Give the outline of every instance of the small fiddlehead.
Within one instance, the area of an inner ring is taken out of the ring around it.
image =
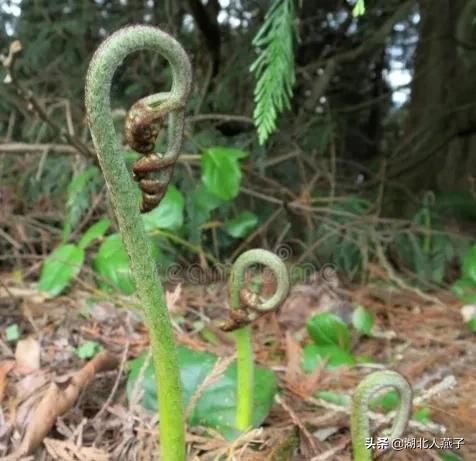
[[[289,291],[289,277],[286,266],[280,258],[274,254],[266,250],[260,249],[254,249],[246,252],[239,256],[233,265],[229,280],[230,306],[231,309],[229,313],[230,317],[220,328],[225,331],[232,331],[247,325],[261,316],[269,312],[278,308],[285,299]],[[248,291],[244,286],[246,270],[251,266],[256,264],[261,264],[265,266],[273,272],[276,282],[276,288],[273,296],[266,300],[262,300],[259,296]]]
[[[237,403],[236,424],[237,430],[244,431],[250,428],[252,421],[253,387],[254,375],[253,353],[251,339],[251,330],[249,324],[258,317],[278,308],[285,299],[289,291],[289,278],[286,266],[280,258],[271,252],[261,249],[252,249],[239,256],[233,265],[229,280],[230,306],[230,318],[221,328],[225,331],[234,331],[237,350]],[[262,264],[273,272],[276,282],[276,288],[274,294],[269,299],[263,300],[246,291],[244,285],[246,269],[255,264]]]
[[[354,458],[357,461],[371,461],[372,457],[371,450],[366,447],[366,439],[371,438],[369,418],[368,414],[369,410],[369,401],[377,392],[384,388],[390,387],[395,389],[399,392],[401,399],[400,403],[389,437],[390,440],[400,437],[406,429],[410,417],[412,405],[412,389],[408,382],[397,372],[387,370],[373,373],[364,378],[359,384],[354,392],[353,399],[351,419],[351,430]]]
[[[160,452],[162,461],[184,461],[185,454],[184,422],[179,371],[173,334],[161,284],[152,254],[150,242],[146,234],[137,204],[135,190],[120,150],[111,115],[110,94],[111,83],[115,71],[129,53],[144,49],[156,51],[165,57],[171,66],[173,82],[170,92],[153,95],[143,99],[134,106],[127,118],[127,138],[136,148],[142,146],[146,157],[162,172],[158,179],[153,175],[157,169],[144,170],[138,169],[143,191],[147,181],[159,179],[160,187],[144,194],[144,212],[154,205],[165,189],[165,185],[171,174],[170,170],[162,171],[164,164],[176,158],[181,145],[185,102],[191,86],[191,66],[185,51],[175,39],[157,28],[145,26],[133,26],[121,29],[104,41],[94,55],[88,69],[85,99],[89,125],[101,168],[107,184],[123,241],[129,257],[138,295],[141,301],[149,328],[160,404]],[[152,154],[153,124],[169,115],[169,148],[163,157]]]

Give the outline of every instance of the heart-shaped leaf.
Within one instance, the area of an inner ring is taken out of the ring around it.
[[[46,292],[53,296],[59,295],[68,285],[72,278],[78,274],[84,261],[84,250],[73,244],[66,244],[58,247],[48,256],[43,264],[39,282],[37,288],[41,291]]]
[[[228,439],[233,439],[240,434],[235,427],[236,403],[235,395],[237,382],[236,373],[236,364],[234,361],[219,378],[202,391],[190,415],[189,424],[214,428]],[[183,394],[183,401],[186,408],[198,387],[211,372],[218,357],[206,352],[195,351],[179,345],[178,356]],[[255,367],[254,398],[252,421],[255,426],[259,426],[264,420],[270,411],[277,388],[275,374],[266,368]],[[152,362],[150,362],[143,373],[144,378],[141,384],[143,395],[141,403],[148,410],[157,411],[155,379]],[[127,395],[130,400],[139,375],[144,364],[145,353],[130,363],[130,372],[127,384]]]
[[[327,312],[312,316],[307,323],[307,329],[310,336],[317,345],[333,345],[345,350],[349,350],[350,344],[350,334],[347,326],[340,318],[333,314]]]

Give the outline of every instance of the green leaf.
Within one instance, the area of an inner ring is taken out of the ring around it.
[[[463,263],[462,274],[462,278],[469,279],[473,281],[476,285],[476,245],[473,245],[466,256]]]
[[[119,289],[126,294],[132,294],[135,290],[135,286],[129,266],[129,259],[121,238],[119,234],[112,234],[105,239],[101,244],[97,253],[93,260],[93,268],[101,277],[98,278],[98,284],[101,289],[108,291],[111,289],[110,283]],[[104,282],[104,279],[109,282],[109,284]]]
[[[312,373],[324,361],[326,361],[325,369],[333,369],[342,366],[353,366],[355,363],[355,359],[351,353],[334,345],[325,345],[307,344],[303,350],[303,355],[301,363],[301,367],[305,373]]]
[[[199,226],[207,221],[210,217],[211,211],[217,208],[225,202],[223,200],[210,193],[204,184],[201,181],[199,184],[191,194],[191,207],[188,211],[195,226]]]
[[[428,424],[432,422],[430,418],[429,419],[430,409],[427,407],[423,407],[414,412],[411,419],[419,422],[424,424]]]
[[[258,222],[258,218],[255,214],[248,211],[245,211],[239,215],[235,218],[226,222],[224,228],[229,235],[236,238],[241,238],[245,237],[257,226]]]
[[[350,334],[347,326],[340,318],[333,314],[329,313],[321,313],[310,318],[307,323],[307,330],[310,336],[317,345],[330,345],[338,347],[345,350],[349,350],[350,346]]]
[[[452,285],[451,289],[459,299],[463,302],[470,304],[476,303],[476,282],[470,279],[466,278],[460,278]]]
[[[382,411],[386,413],[394,409],[398,406],[400,401],[400,395],[396,390],[392,390],[373,398],[370,402],[370,408],[374,411],[378,411],[376,410]]]
[[[222,377],[217,381],[209,386],[204,392],[203,396],[199,399],[191,416],[190,421],[190,425],[200,425],[214,428],[228,439],[235,439],[240,433],[235,429],[236,409],[236,400],[235,400],[237,381],[237,372],[236,363],[232,363],[225,371]],[[255,367],[252,423],[255,427],[260,426],[267,416],[272,406],[277,389],[276,377],[272,371],[265,368]]]
[[[353,325],[356,330],[365,335],[370,336],[373,324],[373,317],[371,313],[361,305],[357,305],[359,306],[353,311],[352,320]]]
[[[5,333],[5,337],[7,341],[17,341],[20,336],[19,327],[17,323],[10,325],[6,328]]]
[[[236,150],[219,147],[215,147],[207,150],[201,157],[202,175],[202,180],[209,192],[223,200],[230,200],[234,198],[238,195],[241,179],[241,171],[236,153],[229,153]]]
[[[84,249],[88,246],[95,240],[102,237],[108,229],[111,223],[110,219],[103,218],[89,227],[80,240],[78,244],[79,248]]]
[[[188,422],[191,426],[200,425],[213,428],[229,439],[236,438],[239,434],[235,427],[236,402],[235,398],[237,381],[236,376],[236,363],[232,363],[214,383],[204,389],[192,411]],[[178,357],[183,393],[183,400],[185,409],[198,387],[211,372],[216,361],[217,357],[210,353],[192,350],[182,346],[178,346]],[[269,370],[255,366],[254,400],[252,420],[255,426],[259,426],[264,420],[270,411],[277,388],[275,374]],[[157,411],[155,380],[152,363],[149,363],[144,373],[144,379],[141,384],[143,395],[141,403],[147,410]],[[130,363],[130,372],[126,387],[128,398],[130,399],[145,359],[145,353]]]
[[[184,201],[183,195],[174,185],[169,186],[165,195],[162,199],[159,206],[152,211],[142,216],[146,231],[151,232],[158,229],[164,229],[175,230],[180,228],[183,223]]]
[[[78,357],[82,359],[88,359],[94,357],[101,349],[101,345],[98,343],[94,341],[87,341],[82,344],[82,345],[77,348],[76,348],[75,352]]]
[[[68,285],[72,278],[78,274],[84,261],[84,250],[75,245],[71,244],[66,244],[58,247],[48,256],[43,264],[39,282],[37,288],[41,291],[46,292],[53,296],[60,294]]]
[[[473,317],[467,322],[467,326],[470,331],[474,333],[476,333],[476,317]]]

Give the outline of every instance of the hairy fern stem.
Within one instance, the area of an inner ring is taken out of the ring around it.
[[[123,241],[129,257],[138,295],[141,302],[149,329],[160,404],[160,460],[165,461],[183,461],[185,457],[185,437],[183,409],[179,370],[173,334],[162,287],[151,251],[151,244],[147,237],[139,211],[136,192],[123,158],[112,120],[110,102],[110,91],[113,74],[128,54],[144,49],[150,49],[158,52],[166,58],[171,66],[173,81],[171,90],[166,96],[162,93],[144,98],[146,115],[150,115],[150,110],[155,111],[147,122],[169,115],[169,153],[177,154],[182,140],[184,106],[191,87],[191,66],[185,51],[174,38],[157,28],[145,26],[132,26],[121,29],[105,40],[95,53],[88,70],[86,85],[86,104],[88,119],[93,141],[110,195]]]

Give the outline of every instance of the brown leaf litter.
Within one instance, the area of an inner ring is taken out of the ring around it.
[[[263,461],[286,460],[302,461],[351,460],[349,409],[316,398],[316,390],[329,390],[349,397],[362,377],[376,368],[390,367],[403,373],[415,389],[415,409],[429,407],[431,425],[412,421],[406,437],[464,437],[465,443],[458,452],[467,461],[476,458],[476,411],[474,395],[476,348],[473,335],[465,328],[458,304],[447,291],[434,294],[442,302],[434,303],[412,291],[369,285],[345,289],[337,283],[312,282],[294,287],[281,312],[259,320],[253,328],[256,362],[275,370],[281,392],[264,425],[230,443],[213,430],[190,426],[187,431],[188,460],[199,461],[226,460]],[[39,299],[32,288],[9,282],[11,292],[21,299],[21,313],[12,303],[0,320],[1,328],[14,321],[21,326],[22,337],[15,356],[9,344],[2,342],[0,349],[6,358],[0,362],[0,454],[2,461],[19,459],[78,461],[151,461],[157,458],[157,417],[143,409],[135,398],[129,403],[125,397],[125,361],[136,356],[148,346],[147,331],[137,311],[113,307],[130,303],[130,298],[101,300],[84,290],[73,290],[66,296],[50,300]],[[209,286],[181,285],[171,290],[167,297],[172,315],[181,319],[174,322],[177,341],[197,350],[209,350],[222,358],[194,397],[195,402],[205,387],[216,379],[233,355],[233,342],[215,327],[226,315],[226,285],[218,283]],[[348,323],[353,303],[363,304],[375,317],[375,335],[369,339],[352,334],[352,353],[374,357],[376,362],[331,370],[320,368],[310,374],[303,374],[300,364],[303,346],[308,340],[305,323],[311,314],[326,311],[334,312]],[[407,450],[403,452],[379,454],[380,460],[438,460],[438,451]],[[75,356],[74,350],[87,339],[101,343],[104,351],[85,364]],[[391,422],[391,414],[371,414],[372,427],[379,431]],[[79,314],[87,298],[94,300],[88,315]],[[216,339],[209,343],[210,334]]]

